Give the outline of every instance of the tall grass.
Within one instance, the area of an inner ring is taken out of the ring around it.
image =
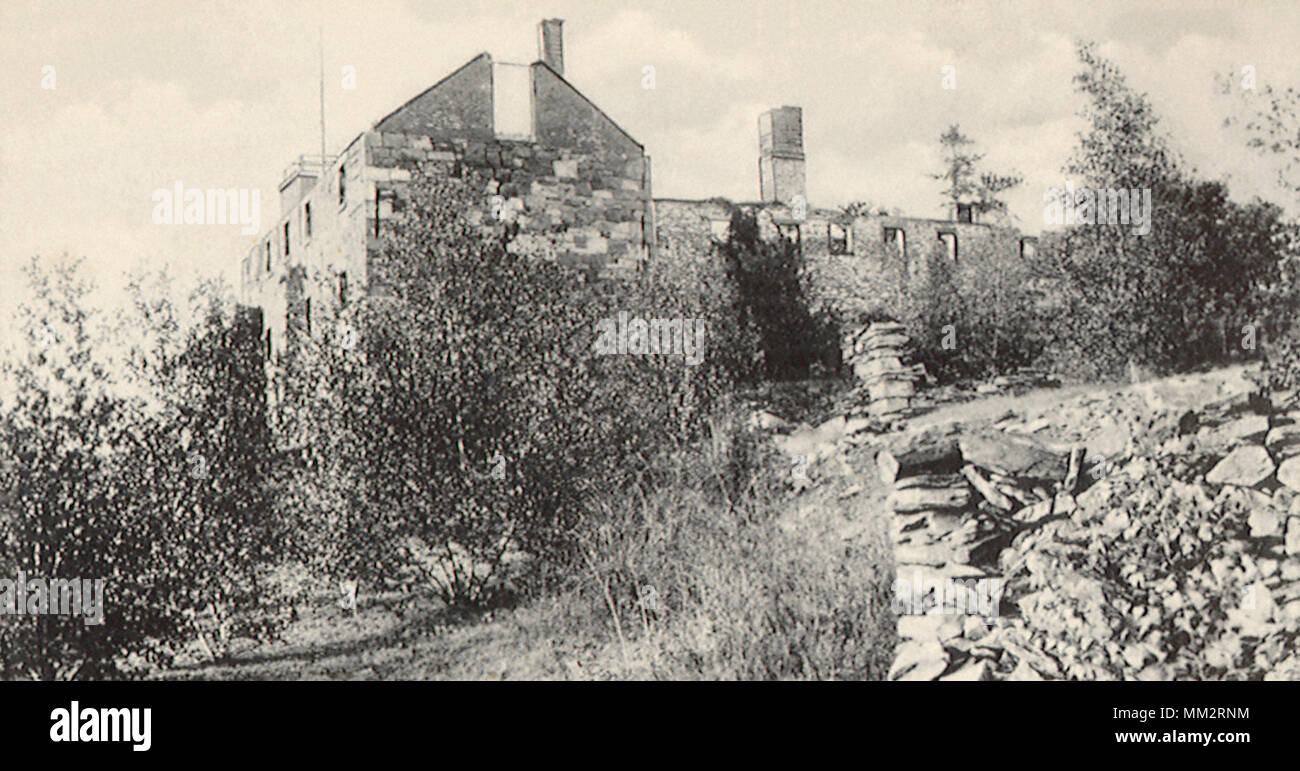
[[[781,517],[792,501],[783,486],[789,470],[769,446],[734,420],[715,423],[708,442],[679,458],[656,485],[609,503],[604,517],[583,542],[584,571],[571,600],[586,604],[586,614],[618,647],[613,676],[670,679],[881,679],[893,656],[895,619],[889,605],[892,564],[882,537],[866,546],[847,546],[835,535],[792,526]]]

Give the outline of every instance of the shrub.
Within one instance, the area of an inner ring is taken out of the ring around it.
[[[448,602],[482,604],[499,592],[507,564],[528,566],[533,579],[546,580],[573,561],[572,546],[585,513],[602,497],[655,473],[658,455],[699,433],[706,415],[727,399],[736,377],[748,364],[743,330],[735,321],[729,287],[715,274],[692,286],[681,276],[653,272],[630,284],[593,282],[586,273],[519,252],[511,241],[518,228],[502,222],[488,238],[467,214],[481,207],[485,180],[470,172],[465,178],[420,174],[410,205],[400,211],[369,278],[372,290],[345,309],[344,318],[359,334],[355,350],[344,350],[332,329],[313,336],[297,334],[290,387],[283,409],[286,435],[300,437],[305,469],[287,493],[309,521],[305,551],[335,575],[376,581],[415,564]],[[707,323],[707,348],[696,366],[677,356],[599,355],[600,323],[623,312],[648,318],[701,318]]]
[[[168,302],[140,303],[150,342],[130,352],[132,378],[110,354],[111,341],[137,337],[111,336],[84,302],[91,287],[77,276],[77,263],[61,262],[47,273],[34,263],[29,271],[34,299],[21,309],[22,350],[7,358],[4,373],[13,393],[0,421],[0,576],[103,581],[103,623],[87,625],[82,615],[8,616],[0,626],[0,676],[54,679],[103,677],[127,673],[135,659],[165,665],[178,649],[204,630],[256,634],[266,629],[237,629],[228,622],[240,611],[263,606],[270,599],[258,587],[259,573],[276,547],[276,524],[266,516],[263,494],[264,433],[245,409],[260,387],[248,358],[249,341],[216,304],[206,309],[202,323],[183,334]]]
[[[1043,353],[1046,337],[1042,330],[1045,322],[1029,264],[1019,257],[1012,238],[1006,232],[994,231],[989,242],[978,240],[964,247],[956,265],[941,244],[936,244],[925,256],[924,267],[905,277],[905,291],[899,293],[893,315],[880,308],[863,321],[894,320],[906,325],[911,359],[923,363],[927,372],[941,382],[979,379],[1010,372],[1037,363]]]
[[[728,238],[720,247],[720,254],[739,295],[739,307],[742,324],[755,330],[763,353],[763,373],[770,381],[808,377],[815,363],[827,369],[838,365],[839,349],[838,336],[832,318],[812,313],[808,297],[808,275],[799,246],[781,236],[771,241],[762,238],[756,217],[752,213],[733,207]]]
[[[1161,371],[1186,369],[1209,362],[1254,355],[1236,342],[1245,325],[1262,325],[1265,312],[1262,289],[1274,280],[1279,265],[1282,227],[1278,208],[1264,204],[1239,205],[1230,201],[1222,183],[1197,181],[1184,170],[1159,129],[1158,120],[1146,97],[1131,90],[1116,67],[1098,55],[1093,45],[1081,45],[1078,53],[1083,66],[1075,81],[1087,101],[1084,114],[1090,125],[1067,172],[1082,175],[1089,188],[1151,191],[1149,234],[1138,234],[1128,225],[1075,226],[1066,230],[1051,248],[1040,250],[1042,273],[1056,281],[1060,294],[1052,346],[1059,364],[1083,376],[1118,375],[1130,363]]]

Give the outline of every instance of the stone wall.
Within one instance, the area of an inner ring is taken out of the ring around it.
[[[371,261],[378,253],[383,223],[410,200],[410,187],[426,175],[461,175],[471,169],[490,179],[479,210],[469,213],[488,232],[500,232],[503,221],[519,227],[510,248],[544,259],[585,267],[598,276],[630,276],[649,254],[651,181],[645,149],[543,62],[528,66],[532,89],[532,138],[498,138],[494,127],[493,58],[483,53],[386,116],[319,172],[320,176],[248,253],[241,266],[241,304],[261,308],[273,362],[286,347],[291,322],[307,327],[307,314],[323,320],[337,306],[344,283],[352,294],[366,291]]]
[[[410,186],[429,174],[461,176],[472,169],[489,179],[480,208],[469,213],[470,221],[480,223],[485,234],[499,232],[502,221],[519,225],[510,249],[566,264],[587,267],[600,276],[633,274],[646,256],[650,190],[643,161],[639,156],[628,160],[599,143],[585,150],[520,141],[478,141],[461,137],[439,138],[412,134],[369,132],[365,136],[367,175],[375,189],[375,208],[367,215],[368,230],[374,232],[410,199]],[[372,257],[378,248],[378,239],[370,239]]]
[[[601,277],[634,273],[648,254],[651,182],[645,149],[544,63],[530,66],[533,92],[533,138],[509,139],[496,136],[492,124],[492,60],[485,53],[391,115],[365,135],[367,178],[375,186],[375,205],[367,226],[374,233],[409,197],[409,186],[428,174],[460,175],[473,170],[489,180],[480,209],[469,216],[488,232],[498,230],[502,221],[519,227],[510,248],[548,260],[585,267]]]
[[[909,411],[915,390],[916,369],[901,364],[901,357],[908,341],[903,325],[894,323],[874,323],[859,333],[847,335],[842,354],[844,362],[852,368],[856,377],[864,382],[867,387],[871,414],[885,422],[904,416]]]
[[[366,183],[367,174],[364,168],[365,151],[363,137],[359,137],[324,170],[323,175],[297,202],[283,212],[275,224],[250,250],[241,267],[241,304],[261,309],[265,331],[269,335],[273,361],[285,349],[290,318],[306,312],[306,301],[310,299],[314,317],[325,318],[337,301],[337,276],[345,273],[351,287],[364,286],[367,276],[366,250],[367,234],[374,231],[366,212],[373,211],[374,187]],[[286,255],[286,225],[289,249]]]
[[[1018,255],[1020,235],[1015,229],[931,219],[873,215],[855,217],[836,210],[771,203],[732,203],[721,200],[656,199],[657,242],[662,245],[686,242],[707,243],[710,238],[724,238],[732,206],[754,212],[762,237],[769,240],[784,236],[798,242],[807,268],[812,310],[832,309],[849,321],[864,319],[871,312],[902,316],[905,296],[922,280],[930,257],[947,255],[948,246],[938,238],[940,233],[952,233],[957,239],[958,266],[966,259],[974,269],[981,254],[993,252],[1008,255]],[[886,230],[903,232],[904,247],[884,242]],[[671,249],[658,249],[655,255],[668,259]]]
[[[376,130],[382,133],[396,133],[487,141],[494,138],[493,123],[492,57],[484,52],[412,99],[375,125]]]

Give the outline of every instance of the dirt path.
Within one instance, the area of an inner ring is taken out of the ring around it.
[[[1057,388],[1041,388],[1018,394],[998,394],[964,402],[943,404],[908,421],[908,428],[919,428],[954,421],[960,421],[971,425],[994,422],[1010,410],[1025,415],[1042,412],[1054,405],[1079,396],[1100,395],[1118,390],[1123,386],[1112,384],[1083,384]]]

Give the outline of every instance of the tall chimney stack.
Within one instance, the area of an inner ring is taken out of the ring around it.
[[[542,20],[539,25],[539,56],[544,62],[560,75],[564,75],[564,58],[562,26],[564,21],[563,19],[554,18]]]
[[[784,106],[764,112],[759,118],[760,157],[759,161],[760,179],[760,200],[767,203],[776,202],[790,204],[796,196],[804,196],[806,203],[805,157],[804,153],[801,107]]]

